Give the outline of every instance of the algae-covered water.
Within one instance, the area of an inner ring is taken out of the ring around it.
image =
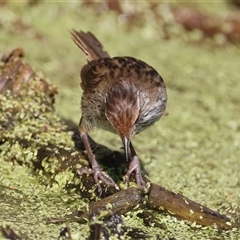
[[[85,58],[72,41],[68,30],[74,29],[94,32],[111,56],[132,56],[142,59],[154,67],[161,75],[165,81],[168,93],[167,115],[152,127],[133,139],[133,143],[149,178],[154,182],[175,192],[180,192],[189,198],[231,217],[239,220],[240,186],[240,45],[218,40],[222,37],[213,39],[202,39],[202,35],[199,31],[187,32],[179,25],[169,26],[169,38],[164,38],[161,19],[155,18],[148,9],[131,22],[113,11],[105,11],[101,3],[87,4],[76,2],[39,2],[34,4],[10,2],[0,7],[0,52],[10,50],[15,47],[22,47],[26,53],[25,61],[29,63],[39,75],[43,75],[58,88],[55,107],[59,118],[77,125],[81,115],[80,106],[81,92],[79,74],[80,68],[85,62]],[[17,233],[30,239],[58,239],[60,225],[46,225],[45,220],[51,217],[65,214],[72,210],[87,207],[87,202],[77,194],[67,192],[60,186],[46,187],[33,172],[24,165],[23,166],[7,161],[12,151],[15,155],[17,150],[9,147],[7,155],[5,148],[0,148],[0,226],[10,225]],[[157,236],[161,239],[240,239],[240,233],[237,229],[219,233],[215,228],[192,226],[169,216],[156,215],[157,220],[165,224],[165,228],[160,229],[141,226],[142,230],[153,239]],[[225,2],[199,3],[185,5],[199,9],[207,14],[216,14],[223,16],[229,13],[234,8]],[[97,129],[91,136],[98,142],[116,150],[122,148],[119,137]],[[69,223],[73,239],[86,239],[89,234],[88,225]],[[143,222],[134,213],[123,216],[126,226],[139,227]],[[125,9],[139,10],[146,7],[146,2],[124,4]]]

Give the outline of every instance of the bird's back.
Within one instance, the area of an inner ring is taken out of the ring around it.
[[[119,81],[125,81],[139,88],[139,90],[149,91],[149,93],[154,94],[155,90],[158,92],[158,88],[166,88],[163,80],[156,70],[144,62],[135,58],[131,57],[115,57],[113,58],[105,58],[94,60],[88,63],[83,67],[81,71],[82,87],[85,92],[91,90],[100,84],[104,86],[106,89],[114,84]]]

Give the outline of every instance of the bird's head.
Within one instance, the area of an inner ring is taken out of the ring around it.
[[[124,148],[127,155],[129,147],[129,142],[132,137],[136,134],[136,127],[135,125],[137,121],[139,116],[140,108],[138,92],[135,87],[130,84],[126,83],[123,81],[119,81],[114,84],[106,94],[105,105],[105,114],[108,120],[113,127],[121,138],[123,142]]]

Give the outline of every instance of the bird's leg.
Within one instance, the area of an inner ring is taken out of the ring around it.
[[[130,175],[134,172],[135,172],[135,176],[136,182],[139,188],[144,188],[146,184],[141,170],[140,162],[137,156],[133,146],[130,140],[129,148],[130,146],[131,158],[131,159],[128,170],[125,177],[126,178],[126,182],[127,186],[129,185],[129,181]]]
[[[102,193],[102,188],[100,184],[100,181],[110,186],[112,186],[119,190],[119,188],[117,185],[109,175],[103,171],[102,170],[96,160],[91,148],[87,134],[81,126],[81,123],[78,128],[79,132],[80,135],[83,142],[88,155],[89,160],[92,168],[92,170],[94,177],[95,182],[97,185],[99,194],[101,195]]]

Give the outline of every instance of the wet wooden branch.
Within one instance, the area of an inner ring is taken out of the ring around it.
[[[90,204],[90,219],[92,219],[92,216],[103,216],[98,212],[105,211],[104,217],[117,213],[123,214],[128,211],[132,210],[134,208],[141,208],[145,207],[152,208],[160,212],[165,212],[174,216],[180,219],[187,220],[203,226],[215,226],[216,228],[224,230],[234,228],[240,228],[240,223],[231,223],[231,219],[219,213],[193,201],[189,199],[181,194],[177,194],[162,187],[152,182],[148,193],[142,193],[139,189],[135,188],[131,188],[122,191],[96,202]]]
[[[203,226],[214,226],[220,229],[230,229],[235,227],[240,228],[240,223],[232,223],[229,218],[219,213],[189,199],[181,194],[172,192],[158,185],[153,183],[151,186],[147,205],[151,208],[158,210],[162,209],[167,212],[177,217],[177,218],[187,220]]]
[[[13,229],[9,226],[8,225],[5,227],[0,226],[0,233],[1,233],[0,237],[1,239],[5,238],[3,239],[16,240],[20,240],[22,239],[19,235],[15,233]]]

